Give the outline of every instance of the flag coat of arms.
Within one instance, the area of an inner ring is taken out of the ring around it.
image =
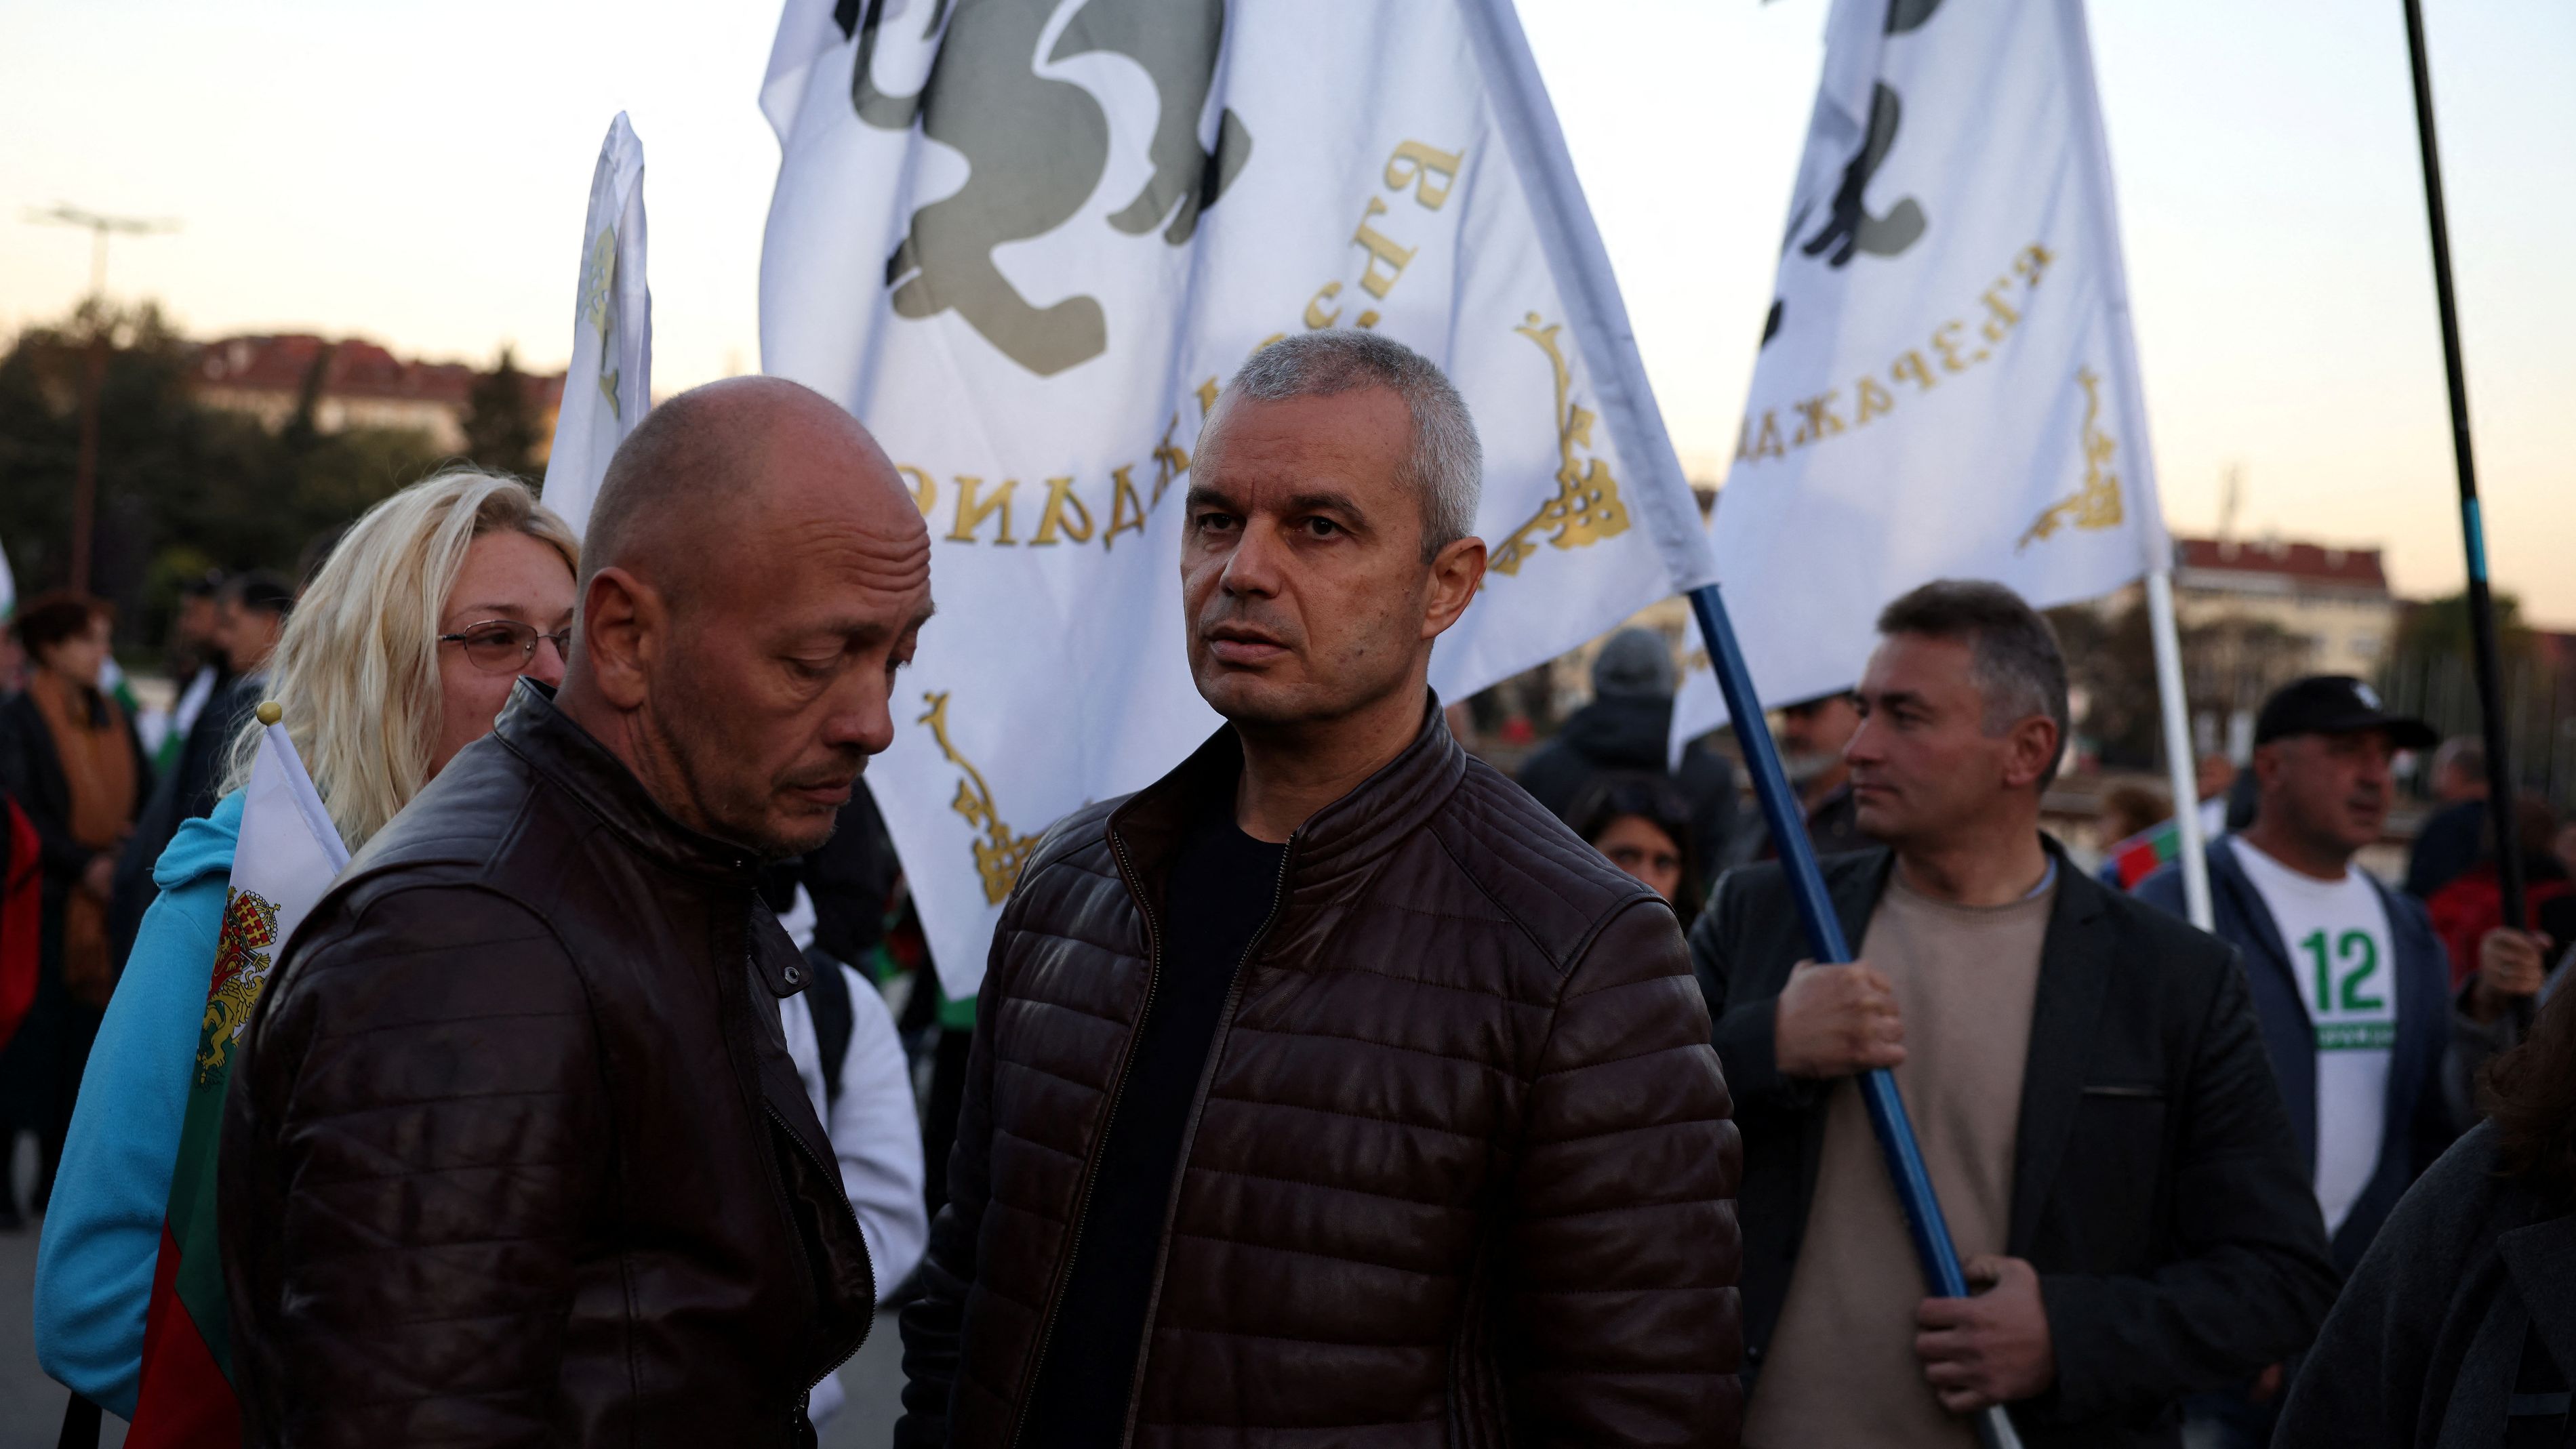
[[[230,1385],[229,1314],[216,1233],[216,1158],[226,1088],[243,1029],[289,937],[349,858],[347,852],[273,708],[262,706],[265,730],[248,784],[184,1117],[181,1139],[147,1317],[135,1416],[126,1442],[138,1449],[196,1449],[239,1442],[239,1409]]]
[[[1484,591],[1434,651],[1432,685],[1450,701],[1574,647],[1656,600],[1713,578],[1699,517],[1646,384],[1616,287],[1509,0],[1316,0],[1292,5],[1193,0],[975,0],[907,5],[790,0],[761,98],[785,152],[766,232],[761,293],[763,367],[840,400],[880,438],[930,526],[938,615],[896,697],[897,741],[867,777],[901,852],[946,993],[962,997],[979,981],[999,906],[1046,825],[1075,807],[1150,783],[1217,726],[1186,672],[1178,578],[1181,506],[1199,425],[1227,378],[1265,342],[1301,330],[1366,327],[1402,341],[1446,368],[1473,412],[1487,460],[1478,531],[1492,550]]]
[[[612,455],[651,406],[651,302],[647,279],[643,149],[623,111],[612,120],[596,164],[586,213],[576,290],[573,346],[542,490],[543,502],[580,536]]]
[[[2041,608],[2101,595],[2162,564],[2169,549],[2157,499],[2105,145],[2081,0],[1837,0],[1829,17],[1824,66],[1744,419],[1711,529],[1721,582],[1760,697],[1786,703],[1853,685],[1875,640],[1875,614],[1898,594],[1938,577],[1993,578]],[[1677,742],[1725,723],[1725,706],[1705,665],[1687,676],[1673,727]]]

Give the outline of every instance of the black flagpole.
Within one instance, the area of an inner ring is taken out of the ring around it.
[[[2494,840],[2505,924],[2519,931],[2527,926],[2522,866],[2514,825],[2514,790],[2500,701],[2499,656],[2475,475],[2426,48],[2419,0],[2403,0],[2433,258],[2440,328],[2444,350],[2459,499],[2467,563],[2467,596],[2487,764],[2489,793],[2486,811]]]

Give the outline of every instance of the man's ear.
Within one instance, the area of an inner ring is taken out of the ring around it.
[[[2022,720],[2012,727],[2006,765],[2006,783],[2014,789],[2036,783],[2058,757],[2061,750],[2061,741],[2054,718],[2044,715],[2033,715]]]
[[[1453,541],[1437,552],[1430,566],[1431,586],[1421,637],[1426,640],[1435,638],[1456,622],[1475,596],[1486,571],[1487,547],[1483,540],[1471,536]]]
[[[600,696],[620,711],[639,709],[647,696],[653,666],[665,635],[666,603],[656,589],[622,568],[607,567],[594,574],[585,589],[579,613],[576,671],[587,673]]]

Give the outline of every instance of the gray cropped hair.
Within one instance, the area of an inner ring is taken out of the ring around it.
[[[2060,646],[2048,622],[2012,589],[1989,580],[1951,580],[1928,582],[1888,604],[1876,622],[1880,635],[1909,634],[1968,642],[1971,652],[1971,674],[1985,702],[1984,730],[1989,736],[2000,734],[2022,719],[2044,714],[2055,723],[2061,757],[2071,732],[2068,673]],[[2053,758],[2037,783],[2043,791],[2058,771]]]
[[[1294,334],[1261,348],[1235,373],[1202,425],[1197,451],[1204,456],[1231,402],[1239,397],[1267,403],[1380,386],[1396,393],[1406,405],[1412,425],[1412,447],[1406,470],[1422,504],[1424,559],[1473,532],[1481,494],[1482,450],[1471,418],[1458,392],[1437,366],[1402,343],[1370,331],[1335,329]]]

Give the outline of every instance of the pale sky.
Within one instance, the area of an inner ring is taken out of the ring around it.
[[[569,350],[576,252],[590,172],[609,116],[627,109],[646,148],[659,392],[757,366],[756,264],[777,149],[754,103],[777,15],[771,3],[346,0],[0,0],[0,330],[62,315],[87,287],[88,236],[17,219],[58,199],[116,214],[181,219],[179,234],[115,244],[110,291],[158,298],[194,336],[269,329],[363,334],[411,354],[485,361],[507,340],[528,366],[558,367]],[[2183,533],[2215,526],[2225,470],[2244,470],[2238,529],[2384,549],[2401,594],[2450,592],[2462,578],[2447,416],[2399,3],[2386,0],[2094,0],[2091,11],[2165,515]],[[1693,472],[1716,477],[1732,449],[1820,57],[1824,0],[1517,0],[1624,291],[1669,428]],[[2476,442],[2494,577],[2540,621],[2576,628],[2576,474],[2559,424],[2576,402],[2576,7],[2559,0],[2426,0]]]

